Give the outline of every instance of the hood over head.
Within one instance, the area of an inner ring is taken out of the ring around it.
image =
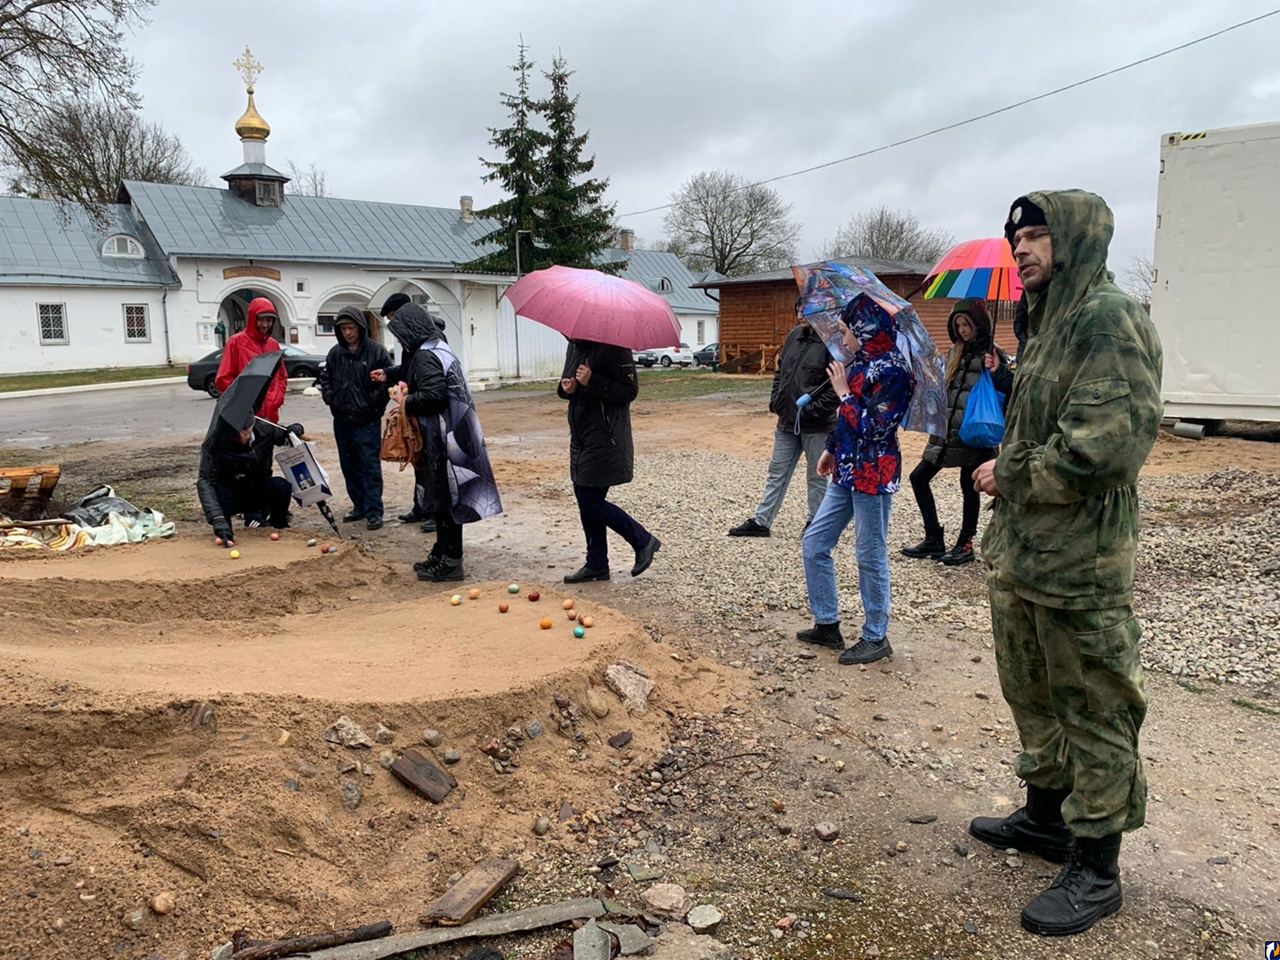
[[[414,352],[425,342],[432,340],[445,340],[443,319],[434,317],[418,304],[408,303],[399,308],[388,324],[388,329],[407,352]]]
[[[337,325],[345,321],[354,323],[360,332],[359,342],[364,340],[369,335],[368,322],[362,310],[348,304],[340,310],[334,319],[334,328],[336,333]]]
[[[247,309],[247,317],[245,330],[249,338],[260,344],[264,344],[270,335],[262,335],[257,327],[257,319],[263,313],[279,318],[279,313],[272,301],[265,297],[257,297],[250,302]]]
[[[957,301],[950,313],[947,326],[949,338],[953,344],[961,342],[956,327],[956,315],[964,314],[970,319],[975,331],[974,337],[969,343],[970,348],[984,353],[990,350],[993,340],[993,325],[984,298],[965,298]]]
[[[893,316],[868,296],[861,294],[844,306],[841,312],[841,320],[863,344],[857,353],[864,356],[877,354],[894,347],[896,326]]]
[[[1058,191],[1041,191],[1028,194],[1024,197],[1042,212],[1052,240],[1052,276],[1047,288],[1039,293],[1027,293],[1031,332],[1037,330],[1041,322],[1053,322],[1073,310],[1096,284],[1113,280],[1114,276],[1106,267],[1106,257],[1114,229],[1114,216],[1102,197],[1087,191],[1073,189]]]

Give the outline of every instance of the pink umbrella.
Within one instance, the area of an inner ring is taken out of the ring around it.
[[[597,271],[556,265],[529,273],[517,280],[504,294],[518,314],[541,323],[573,339],[590,340],[639,350],[668,346],[678,346],[680,342],[680,324],[666,298],[637,283]]]

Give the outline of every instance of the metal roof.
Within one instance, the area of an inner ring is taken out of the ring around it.
[[[870,271],[878,276],[906,275],[926,277],[933,265],[929,263],[884,260],[875,258],[849,257],[834,261]],[[794,277],[789,266],[782,269],[717,280],[706,280],[692,284],[697,288],[719,288],[747,283],[771,282],[785,280],[794,283]],[[818,261],[802,266],[815,267],[826,261]]]
[[[264,163],[243,163],[234,169],[222,175],[221,179],[228,180],[241,177],[258,177],[276,180],[283,182],[289,182],[291,178]]]
[[[450,267],[472,261],[489,250],[471,243],[493,230],[495,221],[477,219],[464,223],[457,209],[406,205],[289,194],[281,207],[258,207],[240,199],[224,188],[184,186],[125,181],[124,189],[162,249],[169,255],[432,267]]]
[[[626,261],[626,266],[619,271],[619,276],[641,283],[649,289],[659,293],[667,299],[676,313],[702,313],[713,315],[719,312],[719,305],[703,293],[692,288],[696,278],[679,257],[671,253],[647,250],[626,251],[619,248],[611,248],[602,252],[599,257],[599,263]],[[668,291],[660,289],[662,279],[668,280],[672,288]]]
[[[179,282],[164,255],[135,221],[128,207],[108,204],[104,212],[106,223],[98,226],[80,207],[48,200],[0,196],[0,285],[43,285],[162,286]],[[104,256],[101,250],[107,237],[125,233],[141,244],[146,257]]]

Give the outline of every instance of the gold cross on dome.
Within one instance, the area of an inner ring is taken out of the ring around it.
[[[264,69],[261,63],[254,59],[249,47],[246,46],[244,53],[239,59],[235,60],[232,64],[241,74],[248,92],[253,93],[256,78]]]

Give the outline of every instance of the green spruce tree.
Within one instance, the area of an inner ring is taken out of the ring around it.
[[[517,273],[516,243],[519,243],[519,261],[520,273],[548,263],[547,253],[539,244],[537,207],[543,187],[543,157],[549,142],[547,134],[530,123],[538,112],[538,104],[530,98],[528,78],[535,64],[527,59],[527,48],[521,41],[518,60],[511,68],[518,78],[516,92],[502,95],[502,103],[510,110],[511,125],[501,129],[490,128],[491,144],[506,157],[500,161],[480,160],[489,171],[482,178],[483,182],[498,182],[505,193],[504,199],[476,213],[476,217],[496,220],[499,226],[474,242],[479,247],[496,245],[498,249],[488,252],[467,264],[468,268],[497,273]]]
[[[544,74],[550,83],[550,96],[536,104],[537,111],[546,119],[547,147],[541,166],[541,192],[535,207],[536,233],[544,247],[546,263],[585,268],[599,268],[614,272],[626,262],[602,263],[600,254],[613,244],[614,228],[612,220],[617,205],[602,202],[609,181],[589,177],[595,165],[595,156],[584,157],[583,153],[590,132],[576,133],[576,109],[578,97],[569,94],[569,80],[573,73],[561,55],[552,60],[552,70]]]

